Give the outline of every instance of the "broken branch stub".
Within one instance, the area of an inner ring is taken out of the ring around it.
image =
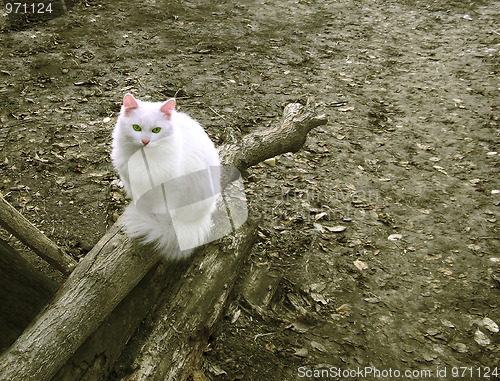
[[[297,103],[289,104],[284,108],[282,120],[276,127],[269,129],[255,132],[247,135],[242,138],[241,142],[222,145],[220,154],[222,163],[226,165],[231,165],[241,170],[251,167],[265,160],[287,152],[297,152],[303,145],[306,139],[308,132],[315,128],[328,122],[326,115],[317,115],[309,102],[304,106]]]

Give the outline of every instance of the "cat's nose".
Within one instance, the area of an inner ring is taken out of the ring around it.
[[[151,140],[144,139],[142,139],[142,143],[144,144],[145,147],[150,141]]]

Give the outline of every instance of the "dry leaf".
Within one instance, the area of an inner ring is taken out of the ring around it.
[[[352,111],[356,108],[353,106],[345,108],[341,108],[337,109],[341,112],[345,112]]]
[[[454,275],[453,274],[453,273],[450,269],[444,268],[439,268],[438,271],[445,275],[450,276]]]
[[[458,352],[462,353],[466,353],[467,351],[467,346],[464,344],[459,342],[451,345],[452,349],[453,349]]]
[[[307,348],[304,347],[304,348],[297,349],[294,353],[296,356],[304,358],[308,356],[308,352]]]
[[[295,332],[301,334],[302,334],[308,331],[309,328],[301,323],[297,322],[294,322],[286,327],[286,329],[290,329]]]
[[[347,228],[346,226],[338,225],[337,226],[331,227],[325,226],[324,229],[325,227],[328,231],[337,233],[345,231]]]
[[[403,238],[404,237],[400,234],[394,234],[390,235],[387,239],[393,241],[395,241]]]
[[[265,349],[269,351],[274,352],[275,348],[275,345],[271,342],[269,342],[265,347]]]
[[[443,319],[442,321],[441,319],[442,324],[445,326],[449,328],[455,328],[455,325],[451,322],[448,320]]]
[[[310,293],[311,298],[315,301],[324,305],[327,305],[328,303],[328,302],[322,294],[318,293],[311,292],[313,293]]]
[[[323,213],[316,214],[315,217],[315,221],[317,221],[321,219],[326,216],[327,216],[327,213],[325,212],[321,212]]]
[[[216,365],[210,364],[209,367],[209,371],[216,376],[224,375],[228,374],[223,369]]]
[[[326,352],[326,348],[321,344],[317,342],[313,341],[310,342],[312,343],[310,343],[312,347],[320,352]]]
[[[240,316],[241,315],[241,311],[239,308],[234,314],[231,320],[231,322],[232,324],[236,322]]]
[[[354,261],[354,265],[360,270],[362,271],[368,269],[368,265],[365,263],[359,260],[355,260],[357,261]]]
[[[499,331],[499,326],[491,319],[487,317],[485,317],[482,321],[486,329],[493,333],[498,333]]]
[[[206,381],[207,379],[203,372],[198,370],[196,371],[194,371],[191,375],[193,381]]]
[[[264,161],[264,163],[272,167],[276,166],[276,158],[274,157],[272,158],[270,158]]]
[[[491,342],[489,338],[481,331],[478,329],[475,333],[474,338],[477,343],[482,346],[485,346],[490,344]]]
[[[420,143],[416,143],[418,148],[422,149],[423,150],[430,150],[430,146],[429,145],[425,145]]]
[[[435,165],[434,167],[433,165],[433,168],[442,173],[446,175],[447,177],[448,175],[446,171],[445,171],[443,167]]]

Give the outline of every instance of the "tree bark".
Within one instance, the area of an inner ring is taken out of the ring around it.
[[[120,229],[120,219],[87,255],[73,272],[51,302],[38,316],[34,322],[0,358],[0,380],[50,380],[87,339],[105,320],[117,306],[160,259],[150,247],[135,245]],[[172,340],[179,329],[192,332],[204,327],[210,331],[218,320],[233,281],[230,271],[234,273],[245,256],[243,251],[253,242],[248,230],[243,236],[233,235],[230,246],[235,253],[217,254],[217,243],[209,245],[196,258],[183,277],[182,285],[186,287],[171,302],[181,310],[173,310],[167,306],[162,308],[163,312],[177,317],[168,334]],[[317,116],[310,106],[292,104],[285,107],[283,120],[278,127],[246,136],[240,144],[226,144],[220,150],[222,164],[242,170],[261,161],[279,154],[299,149],[311,128],[327,123],[326,116]],[[190,335],[179,335],[176,340],[182,351],[161,363],[157,374],[166,374],[173,363],[186,365],[197,357],[197,353],[189,339]],[[213,305],[214,313],[197,310],[195,301],[205,299]],[[147,361],[141,361],[138,368],[143,375]],[[207,284],[207,289],[193,289],[189,287],[202,284]],[[186,311],[199,315],[194,321]],[[202,270],[194,265],[198,259]],[[170,345],[168,351],[176,351]],[[180,283],[176,283],[175,287],[180,288]]]

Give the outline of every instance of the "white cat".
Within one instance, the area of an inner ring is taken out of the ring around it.
[[[111,159],[120,176],[127,194],[132,200],[125,210],[125,230],[129,236],[140,239],[145,243],[152,243],[169,258],[178,258],[187,257],[194,248],[207,242],[212,223],[211,216],[215,208],[218,194],[220,194],[220,161],[216,148],[202,127],[194,120],[187,115],[175,110],[175,100],[171,99],[165,102],[148,102],[139,100],[126,93],[113,135]]]

